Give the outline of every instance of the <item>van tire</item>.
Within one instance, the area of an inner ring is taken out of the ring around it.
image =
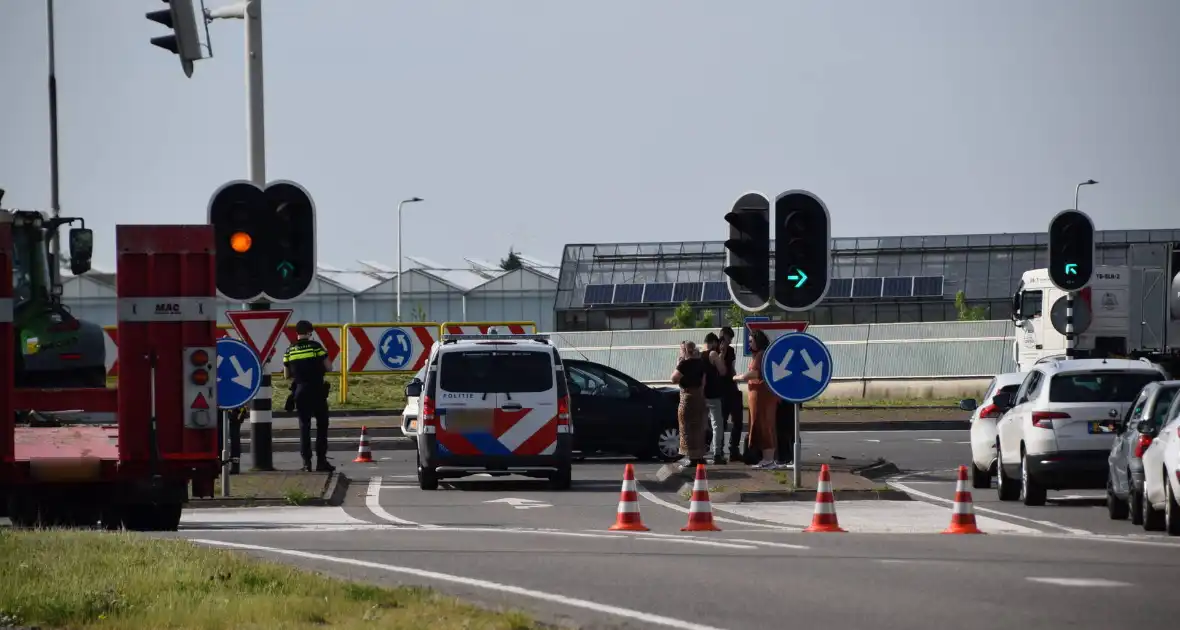
[[[572,484],[572,466],[568,464],[558,468],[558,470],[550,475],[550,479],[551,487],[556,490],[566,490],[570,488]]]
[[[420,489],[425,490],[437,490],[439,485],[439,480],[436,472],[433,468],[429,468],[419,465],[417,468],[417,472]]]

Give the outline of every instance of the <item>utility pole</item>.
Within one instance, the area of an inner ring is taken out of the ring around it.
[[[54,0],[47,0],[48,86],[49,127],[50,137],[50,162],[51,210],[53,219],[60,217],[58,132],[57,113],[57,95],[55,69]],[[60,247],[60,239],[56,228],[52,235],[52,245],[51,250],[54,262],[50,271],[50,283],[55,286],[60,283],[61,268]]]

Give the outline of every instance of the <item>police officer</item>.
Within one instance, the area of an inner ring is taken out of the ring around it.
[[[332,472],[336,468],[327,462],[328,443],[327,436],[329,419],[327,398],[329,387],[324,377],[331,368],[331,361],[324,347],[312,338],[313,326],[309,321],[301,320],[296,325],[297,340],[288,348],[283,358],[285,376],[292,380],[292,394],[298,414],[303,471],[311,471],[311,420],[314,415],[316,422],[316,440],[317,472]]]

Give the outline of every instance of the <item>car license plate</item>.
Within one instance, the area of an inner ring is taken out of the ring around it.
[[[1088,432],[1091,434],[1106,434],[1114,432],[1114,424],[1098,421],[1088,423]]]

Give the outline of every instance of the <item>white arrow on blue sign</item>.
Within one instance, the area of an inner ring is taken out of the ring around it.
[[[226,337],[217,340],[216,348],[217,356],[217,399],[219,408],[226,409],[241,407],[250,401],[257,395],[261,383],[262,369],[258,358],[251,347],[240,340]]]
[[[834,368],[831,353],[821,340],[807,333],[791,332],[775,339],[764,353],[762,369],[765,381],[772,392],[785,401],[795,403],[807,402],[819,396],[830,383]]]

